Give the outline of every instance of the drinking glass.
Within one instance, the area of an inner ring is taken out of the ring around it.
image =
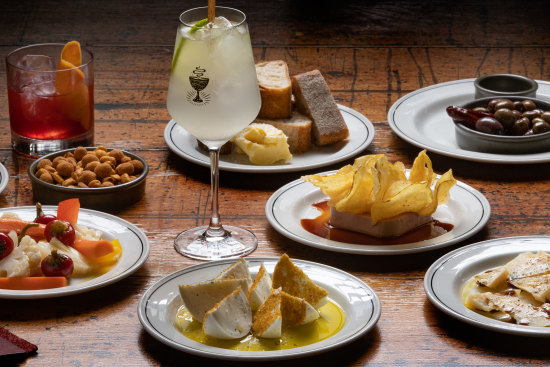
[[[6,66],[10,123],[12,148],[18,153],[32,157],[36,157],[60,150],[78,146],[92,146],[94,134],[94,115],[93,92],[94,88],[93,55],[89,50],[82,48],[82,64],[71,69],[57,70],[58,63],[64,44],[38,44],[20,48],[9,53],[6,58]]]
[[[209,225],[192,228],[184,231],[176,237],[174,246],[178,252],[192,258],[206,260],[243,256],[253,251],[257,246],[257,239],[250,231],[234,226],[222,226],[218,206],[218,167],[220,147],[254,120],[259,111],[261,103],[249,33],[244,13],[235,9],[223,7],[215,7],[216,18],[212,25],[205,25],[208,12],[208,7],[190,9],[181,14],[176,40],[167,100],[167,108],[173,119],[192,135],[208,147],[210,155],[211,169],[211,216]]]

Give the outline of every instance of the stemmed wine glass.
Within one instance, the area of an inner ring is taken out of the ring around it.
[[[249,33],[244,13],[235,9],[223,7],[215,7],[216,20],[207,24],[208,7],[190,9],[181,14],[176,40],[167,100],[167,108],[173,119],[192,135],[208,147],[211,161],[211,181],[212,211],[209,225],[192,228],[182,232],[176,237],[174,246],[179,253],[196,259],[209,260],[247,255],[257,247],[257,238],[249,231],[238,227],[226,225],[222,226],[218,208],[218,167],[220,147],[254,120],[259,111],[261,103]]]

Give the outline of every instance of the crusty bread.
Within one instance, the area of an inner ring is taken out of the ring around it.
[[[316,145],[328,145],[342,140],[348,138],[349,132],[347,126],[337,106],[325,81],[319,70],[314,70],[306,73],[293,76],[292,81],[292,91],[295,97],[298,110],[311,118],[313,123],[312,130],[313,140]]]
[[[291,95],[292,91],[290,78],[287,63],[281,60],[261,62],[256,64],[256,69],[262,104],[259,112],[258,117],[263,118],[289,118],[291,114]]]
[[[257,118],[253,123],[262,123],[269,124],[281,130],[287,137],[287,141],[291,153],[300,153],[305,152],[310,148],[311,136],[311,128],[312,124],[311,119],[295,110],[293,110],[290,118],[284,119],[271,119]]]

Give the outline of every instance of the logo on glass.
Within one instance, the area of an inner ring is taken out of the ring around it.
[[[194,92],[190,91],[187,94],[187,100],[192,103],[198,105],[207,104],[210,100],[210,95],[207,93],[200,93],[205,89],[209,82],[209,78],[204,77],[206,70],[199,67],[198,65],[193,71],[191,76],[189,76],[189,80]]]

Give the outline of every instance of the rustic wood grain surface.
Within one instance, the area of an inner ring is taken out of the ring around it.
[[[170,117],[165,107],[170,65],[179,13],[186,9],[203,4],[207,1],[133,0],[94,1],[78,0],[19,0],[0,3],[0,55],[4,56],[18,46],[43,42],[65,42],[75,38],[92,50],[95,56],[95,143],[128,150],[144,157],[150,166],[145,197],[134,205],[112,213],[141,227],[151,242],[151,253],[145,265],[133,275],[113,285],[84,294],[49,300],[0,300],[0,325],[39,346],[38,353],[22,363],[28,366],[62,366],[239,365],[243,364],[205,359],[171,349],[155,340],[141,327],[136,310],[141,295],[163,276],[199,262],[178,255],[173,249],[173,238],[183,229],[209,221],[209,169],[189,163],[169,151],[162,134]],[[221,1],[217,4],[239,8],[248,15],[255,60],[285,59],[292,74],[318,68],[324,75],[338,103],[353,108],[368,117],[376,128],[375,138],[364,154],[383,153],[410,166],[419,149],[399,139],[387,123],[387,111],[397,99],[416,89],[443,82],[474,77],[489,73],[517,73],[541,80],[550,80],[550,36],[548,19],[550,4],[546,1],[369,1],[351,0],[329,1]],[[278,256],[286,251],[291,257],[324,263],[344,270],[368,283],[380,297],[383,312],[377,325],[367,336],[339,349],[303,360],[286,361],[284,365],[353,366],[494,366],[549,365],[550,351],[547,340],[498,334],[464,324],[441,313],[428,300],[423,289],[423,275],[431,263],[448,251],[478,241],[509,236],[550,234],[550,164],[500,165],[469,162],[430,153],[437,173],[452,168],[456,177],[482,192],[493,206],[488,226],[470,239],[449,248],[416,255],[382,257],[345,255],[314,249],[286,239],[271,228],[264,215],[265,202],[278,187],[299,177],[304,172],[270,175],[221,172],[220,206],[223,222],[244,225],[258,236],[259,248],[250,256]],[[26,171],[31,161],[13,153],[10,148],[9,118],[6,87],[0,87],[0,161],[9,171],[9,185],[0,195],[0,208],[33,204],[32,191]],[[5,86],[5,64],[1,63],[0,86]],[[262,365],[281,365],[277,362]]]

